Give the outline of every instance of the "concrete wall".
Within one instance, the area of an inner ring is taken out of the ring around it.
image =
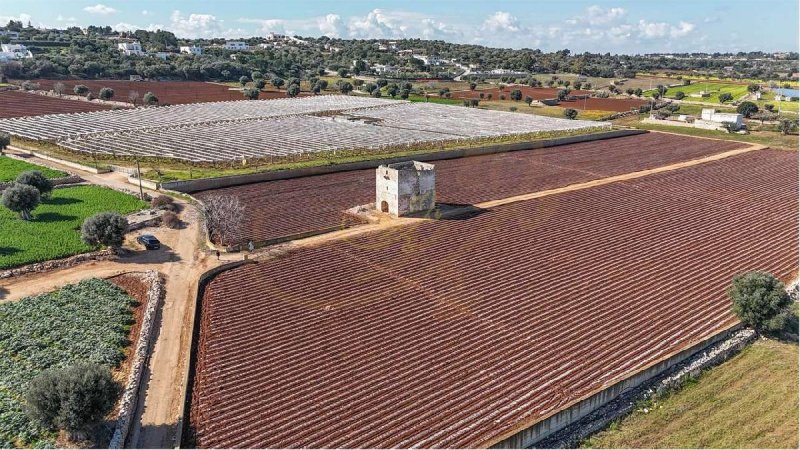
[[[432,152],[406,156],[306,168],[257,173],[233,176],[169,182],[161,183],[161,188],[186,193],[192,193],[200,191],[261,182],[303,177],[337,172],[367,169],[374,169],[380,165],[384,165],[412,160],[421,161],[432,161],[515,151],[535,149],[628,136],[646,133],[646,130],[613,130],[584,135],[509,144],[490,145],[481,147],[463,148]]]
[[[606,388],[595,394],[578,401],[571,406],[539,421],[507,437],[500,437],[498,442],[491,444],[491,448],[505,449],[516,448],[529,448],[537,442],[579,420],[616,398],[620,395],[655,377],[706,348],[726,338],[742,326],[737,325],[731,328],[726,329],[647,368],[631,375],[627,378]]]

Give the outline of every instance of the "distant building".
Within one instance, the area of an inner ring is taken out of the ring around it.
[[[399,58],[400,57],[404,58],[408,58],[412,57],[413,53],[414,53],[413,50],[407,49],[405,50],[399,50],[397,53]]]
[[[146,54],[142,49],[140,42],[129,42],[127,43],[118,43],[118,50],[122,52],[128,56],[141,56]]]
[[[171,53],[165,52],[157,52],[153,55],[156,57],[165,61],[167,60]]]
[[[377,210],[395,216],[401,216],[418,212],[434,210],[435,206],[435,174],[434,165],[415,161],[404,162],[378,166],[376,170],[376,201],[375,206]]]
[[[0,30],[0,37],[7,37],[12,40],[18,40],[19,38],[19,31]]]
[[[743,118],[742,114],[734,113],[721,113],[712,108],[704,108],[701,112],[701,118],[694,121],[694,126],[697,128],[714,129],[724,129],[723,124],[727,122],[734,124],[734,129],[738,130],[744,127]]]
[[[227,41],[224,45],[223,47],[227,50],[240,51],[245,51],[249,50],[249,47],[245,42],[241,41]]]
[[[395,66],[393,65],[375,64],[371,67],[375,72],[381,74],[389,72],[394,72],[398,70],[399,69]]]
[[[273,32],[269,32],[265,37],[265,39],[269,41],[286,40],[286,35],[281,34]]]
[[[198,56],[202,55],[203,51],[201,47],[196,46],[192,45],[193,46],[181,46],[180,49],[180,53],[184,53],[193,55]]]
[[[33,56],[31,52],[22,44],[2,44],[0,47],[0,60],[6,60],[32,58]]]

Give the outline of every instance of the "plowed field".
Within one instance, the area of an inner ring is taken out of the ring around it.
[[[49,80],[41,79],[34,81],[40,84],[42,89],[51,90],[54,84],[60,82],[64,84],[67,90],[66,92],[71,94],[74,86],[80,84],[87,86],[96,96],[103,87],[112,88],[115,92],[113,100],[123,102],[128,102],[129,93],[133,91],[138,93],[138,100],[137,105],[141,105],[141,99],[147,92],[151,92],[157,96],[160,104],[179,104],[236,100],[246,100],[239,90],[231,90],[228,86],[211,83],[188,81],[147,81],[135,82],[119,80]]]
[[[441,203],[471,204],[533,192],[698,158],[742,147],[740,143],[706,140],[655,133],[540,149],[440,161],[435,162],[437,173],[437,201]],[[197,193],[200,199],[214,193],[237,196],[247,207],[248,212],[243,228],[243,239],[260,242],[356,224],[359,220],[343,212],[349,208],[374,201],[374,170],[363,170],[253,184]]]
[[[690,168],[504,206],[465,220],[430,221],[296,251],[278,259],[225,271],[209,284],[203,302],[199,352],[190,419],[200,447],[374,447],[469,447],[488,445],[735,323],[725,291],[733,275],[749,270],[768,270],[785,279],[796,276],[798,253],[798,153],[761,150]]]
[[[492,100],[500,100],[501,95],[505,96],[505,100],[510,100],[510,95],[511,91],[518,89],[522,91],[523,98],[529,96],[536,100],[555,99],[560,88],[532,88],[528,86],[506,86],[502,92],[498,88],[470,91],[459,91],[451,93],[451,98],[468,99],[480,99],[480,94],[483,93],[485,99],[488,94],[492,94]],[[566,108],[594,110],[599,111],[622,112],[638,107],[647,103],[647,101],[637,99],[619,98],[596,98],[592,97],[585,100],[567,100],[560,102],[558,106]],[[571,90],[570,95],[577,95],[590,94],[592,91],[576,90]]]
[[[83,101],[63,99],[34,94],[13,90],[0,91],[0,118],[10,118],[50,114],[99,111],[112,109],[108,106]]]

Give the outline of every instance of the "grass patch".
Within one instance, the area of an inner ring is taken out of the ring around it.
[[[516,112],[558,118],[565,118],[564,114],[565,108],[557,106],[530,106],[523,102],[493,100],[491,101],[481,101],[479,107],[486,109],[509,112],[511,107],[517,107]],[[613,113],[607,111],[591,110],[587,110],[575,109],[578,113],[577,119],[582,120],[597,120]]]
[[[784,135],[779,132],[765,131],[754,131],[744,135],[736,134],[731,134],[720,131],[678,126],[661,125],[645,123],[640,122],[640,118],[636,116],[632,116],[612,121],[616,125],[628,126],[636,128],[657,131],[661,131],[698,137],[703,137],[745,142],[753,144],[760,144],[773,148],[793,150],[798,150],[798,135],[794,134]]]
[[[114,211],[125,214],[147,207],[146,203],[130,195],[99,186],[78,186],[52,190],[50,198],[45,200],[33,211],[34,221],[23,221],[13,212],[4,208],[0,209],[0,269],[49,260],[91,251],[93,249],[81,241],[79,229],[85,218],[99,212]]]
[[[686,383],[680,390],[642,405],[634,413],[584,441],[581,446],[585,448],[798,448],[798,348],[796,343],[787,343],[771,340],[760,340],[727,362],[702,374],[698,379]]]
[[[0,156],[0,182],[13,181],[21,173],[26,171],[35,170],[42,172],[42,174],[48,178],[54,178],[63,177],[67,175],[66,173],[56,170],[15,159],[5,156]]]
[[[666,97],[673,98],[678,91],[682,91],[687,96],[684,100],[708,103],[719,104],[719,94],[724,93],[729,93],[733,96],[733,100],[737,100],[748,93],[747,89],[747,85],[742,84],[720,83],[701,81],[694,81],[691,85],[672,87],[667,90]],[[710,97],[691,97],[690,94],[697,93],[704,92],[710,93]]]
[[[30,421],[24,412],[24,400],[30,381],[43,371],[53,367],[66,367],[80,361],[88,361],[115,368],[123,361],[133,319],[133,308],[137,302],[123,290],[106,280],[90,279],[72,285],[68,285],[53,293],[24,298],[18,301],[0,304],[0,396],[0,447],[55,447],[56,434],[42,428]]]

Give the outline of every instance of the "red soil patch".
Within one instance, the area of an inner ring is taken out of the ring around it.
[[[129,93],[133,91],[138,92],[139,100],[137,104],[141,105],[141,99],[146,92],[151,92],[158,97],[160,104],[180,104],[223,101],[245,100],[241,90],[220,84],[190,81],[149,81],[135,82],[119,80],[45,80],[35,80],[44,90],[51,90],[54,84],[60,82],[64,84],[68,93],[72,93],[73,86],[80,84],[86,85],[95,96],[104,87],[114,88],[115,94],[113,100],[121,102],[128,102]],[[287,98],[285,91],[271,91],[262,91],[259,99]],[[310,93],[303,93],[300,95],[310,95]]]
[[[514,90],[518,89],[522,91],[522,99],[529,96],[536,100],[544,100],[557,98],[558,91],[562,88],[534,88],[527,86],[507,86],[502,92],[498,88],[470,91],[471,90],[451,92],[451,98],[462,99],[480,99],[480,93],[484,94],[484,100],[488,100],[488,94],[492,95],[492,101],[500,100],[501,95],[505,96],[505,100],[510,100],[510,93]],[[591,110],[618,112],[628,111],[633,108],[636,108],[648,102],[638,99],[600,98],[589,98],[584,100],[563,101],[558,105],[565,108],[584,109]],[[570,95],[578,95],[591,94],[591,91],[579,90],[571,90]]]
[[[471,448],[493,445],[499,437],[534,423],[736,323],[725,291],[734,275],[751,270],[766,270],[786,280],[797,274],[798,238],[798,163],[798,152],[761,150],[672,172],[497,207],[471,218],[425,222],[297,250],[279,258],[226,271],[210,283],[203,298],[198,359],[189,420],[200,448]]]
[[[0,91],[0,118],[10,118],[62,113],[89,112],[96,111],[111,110],[110,106],[87,102],[85,101],[64,99],[34,94],[16,90],[8,90],[4,91]]]
[[[437,179],[437,201],[441,203],[471,204],[539,191],[698,158],[742,147],[741,143],[708,140],[654,133],[548,148],[456,159],[436,161]],[[374,201],[374,170],[361,170],[239,186],[196,193],[199,198],[216,193],[236,196],[244,203],[248,212],[243,225],[243,239],[259,242],[354,225],[360,223],[359,219],[344,213],[347,209]]]

